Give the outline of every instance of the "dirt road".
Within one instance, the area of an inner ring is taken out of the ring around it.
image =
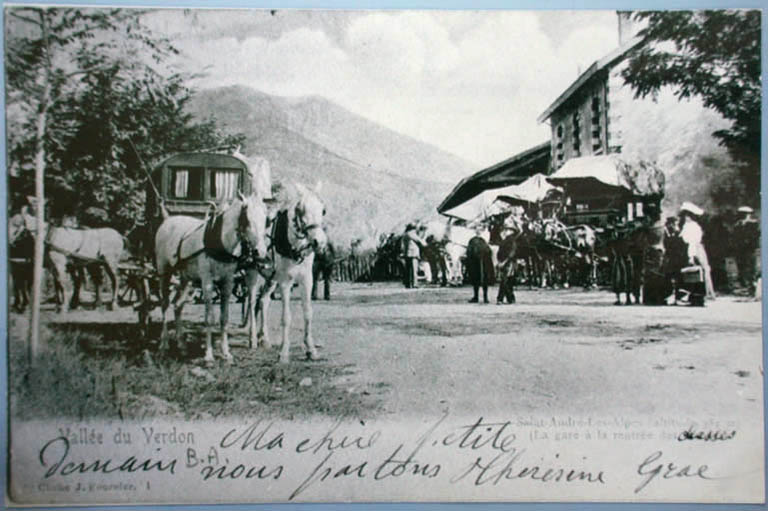
[[[324,340],[326,355],[359,367],[353,380],[385,382],[391,386],[385,404],[385,414],[415,415],[446,410],[461,413],[490,413],[514,410],[518,413],[666,413],[760,418],[762,397],[761,304],[723,297],[703,308],[681,306],[653,307],[612,305],[612,294],[600,291],[566,290],[519,290],[516,305],[469,305],[469,289],[441,288],[406,290],[397,285],[341,285],[332,302],[317,304],[318,339]]]
[[[434,415],[447,410],[459,414],[606,414],[615,413],[731,416],[761,421],[762,393],[761,303],[722,297],[703,308],[680,306],[654,307],[613,305],[613,295],[604,291],[519,289],[517,305],[468,304],[469,288],[427,288],[408,290],[396,284],[336,284],[332,301],[315,302],[315,338],[321,345],[321,362],[302,362],[302,314],[299,301],[293,300],[293,359],[287,373],[295,382],[268,379],[253,382],[259,389],[265,381],[282,394],[263,389],[271,410],[280,410],[280,399],[299,400],[294,409],[311,414],[332,414],[333,404],[355,398],[369,413],[380,417]],[[242,378],[276,370],[277,349],[262,353],[246,351],[244,331],[233,327],[232,345],[238,373],[231,372],[222,361],[213,369],[212,380],[229,378],[232,389],[245,388]],[[53,322],[67,322],[69,328],[82,329],[89,325],[122,338],[121,330],[135,324],[135,315],[128,307],[114,312],[77,311],[64,318],[48,315]],[[312,370],[316,386],[321,379],[325,386],[301,397],[292,385],[304,378]],[[269,322],[273,342],[279,340],[280,304],[273,304]],[[187,307],[184,319],[200,324],[202,305]],[[190,325],[188,337],[203,341],[201,332]],[[333,395],[321,407],[317,399],[330,389]],[[179,366],[189,372],[195,367],[191,361]],[[239,320],[239,307],[233,307],[232,320]],[[102,349],[113,353],[116,346],[107,344]],[[244,389],[242,399],[255,399]],[[206,391],[205,383],[198,383],[197,390]],[[238,413],[221,407],[221,413]],[[23,318],[15,315],[12,326]]]

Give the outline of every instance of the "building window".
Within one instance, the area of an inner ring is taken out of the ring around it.
[[[580,140],[581,132],[581,122],[580,117],[578,111],[572,115],[573,139],[573,149],[576,157],[580,155],[581,145],[581,138]]]
[[[236,170],[222,170],[219,169],[211,171],[210,177],[210,189],[211,197],[218,201],[230,200],[234,198],[239,188],[239,184],[240,172]]]
[[[203,179],[202,179],[204,168],[177,168],[173,169],[171,187],[173,198],[199,200],[203,200]]]
[[[592,99],[591,108],[591,136],[592,154],[598,154],[602,153],[601,128],[600,119],[601,121],[600,108],[600,100],[598,96],[594,96]]]
[[[564,128],[563,124],[561,123],[557,125],[556,132],[556,144],[555,148],[556,164],[559,167],[564,160],[563,146]]]

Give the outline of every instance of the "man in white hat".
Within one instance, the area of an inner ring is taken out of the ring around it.
[[[760,236],[759,221],[753,216],[754,210],[748,206],[743,206],[738,209],[740,216],[734,228],[734,240],[733,247],[736,251],[736,258],[738,269],[740,283],[752,296],[755,291],[756,280],[759,276],[760,256],[759,244]]]
[[[714,289],[711,277],[711,271],[707,255],[702,242],[703,236],[703,231],[697,220],[705,213],[701,208],[690,202],[685,202],[681,205],[679,214],[682,226],[680,232],[680,236],[687,246],[688,263],[692,265],[697,264],[701,265],[704,271],[705,288],[707,298],[711,300],[715,299]]]

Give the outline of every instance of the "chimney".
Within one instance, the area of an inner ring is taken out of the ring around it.
[[[632,18],[632,11],[617,11],[618,21],[618,28],[619,46],[623,46],[628,40],[635,36],[637,31]]]

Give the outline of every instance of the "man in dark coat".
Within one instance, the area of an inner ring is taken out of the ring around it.
[[[473,297],[469,303],[479,303],[479,289],[482,285],[484,303],[489,303],[488,296],[488,287],[494,280],[494,269],[492,252],[490,247],[486,241],[481,236],[477,235],[468,241],[466,256],[466,263],[469,279],[473,287]]]
[[[514,292],[515,269],[517,246],[517,235],[509,235],[500,242],[497,256],[497,260],[499,264],[499,286],[497,298],[497,304],[503,304],[505,299],[510,304],[514,304],[516,300]]]

